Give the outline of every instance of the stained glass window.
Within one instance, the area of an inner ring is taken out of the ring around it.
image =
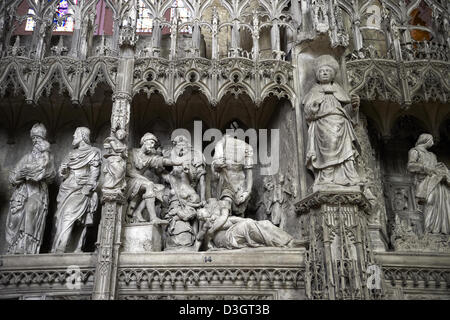
[[[74,26],[74,20],[72,15],[73,13],[73,9],[69,8],[69,4],[67,0],[60,0],[59,4],[56,11],[58,18],[60,18],[66,15],[71,15],[64,19],[58,23],[57,19],[54,20],[55,26],[54,31],[59,32],[73,32]],[[28,12],[29,17],[28,17],[26,22],[25,31],[33,31],[36,24],[32,16],[35,14],[33,9],[29,9]],[[78,0],[74,0],[75,4],[77,4]]]
[[[139,0],[138,5],[138,9],[137,28],[137,32],[152,32],[152,28],[153,20],[151,17],[151,13],[150,9],[147,8],[142,0]]]

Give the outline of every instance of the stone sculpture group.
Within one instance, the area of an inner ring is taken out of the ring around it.
[[[162,152],[157,136],[147,132],[140,141],[140,147],[128,151],[126,130],[115,128],[104,142],[105,152],[102,159],[101,151],[91,145],[89,128],[76,128],[73,138],[73,149],[61,164],[58,174],[62,179],[57,198],[57,205],[54,221],[54,235],[51,249],[52,253],[82,252],[88,226],[93,224],[99,201],[98,185],[101,172],[105,175],[101,189],[103,198],[122,196],[127,208],[124,222],[129,226],[148,224],[160,231],[165,250],[200,250],[237,249],[259,247],[293,247],[303,245],[279,227],[282,223],[286,197],[296,197],[297,191],[285,185],[285,176],[280,172],[277,185],[272,177],[264,178],[264,201],[266,220],[258,221],[246,217],[246,210],[252,194],[253,182],[253,149],[248,143],[226,134],[216,145],[211,170],[217,180],[216,197],[207,199],[207,166],[203,154],[192,147],[189,139],[180,135],[173,138],[171,151]],[[308,125],[306,165],[315,175],[313,191],[342,191],[361,190],[362,183],[357,171],[356,162],[360,149],[355,129],[358,122],[359,96],[350,96],[335,80],[339,71],[339,65],[333,57],[326,55],[315,59],[316,82],[304,99],[304,111]],[[44,125],[37,123],[30,129],[33,147],[30,153],[26,154],[10,174],[10,183],[13,189],[7,221],[6,237],[9,254],[39,254],[42,242],[49,206],[48,186],[56,176],[53,158]],[[409,154],[408,170],[416,176],[416,198],[423,206],[425,233],[450,235],[449,170],[436,160],[436,156],[427,150],[433,145],[432,135],[423,134]]]

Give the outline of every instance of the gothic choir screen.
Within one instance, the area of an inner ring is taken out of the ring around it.
[[[0,299],[28,300],[94,299],[98,300],[223,299],[339,300],[344,299],[450,299],[450,1],[444,0],[5,0],[0,1]]]

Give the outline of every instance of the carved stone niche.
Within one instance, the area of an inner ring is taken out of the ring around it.
[[[370,292],[367,288],[367,271],[369,266],[373,264],[372,252],[370,247],[367,222],[371,207],[369,202],[362,192],[332,190],[316,192],[305,198],[296,204],[296,213],[301,214],[302,228],[303,232],[302,236],[308,239],[310,244],[306,257],[306,282],[307,294],[310,299],[370,299],[374,298],[374,292]]]
[[[162,237],[164,225],[158,224],[151,223],[141,223],[129,225],[124,226],[123,235],[123,252],[137,253],[142,252],[158,252],[162,251]]]

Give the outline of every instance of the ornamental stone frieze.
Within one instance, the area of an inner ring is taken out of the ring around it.
[[[212,105],[216,105],[227,94],[237,95],[242,94],[248,95],[257,106],[266,98],[272,95],[278,98],[286,98],[294,102],[295,96],[293,89],[293,68],[290,63],[278,60],[264,60],[254,61],[243,58],[226,58],[216,61],[200,58],[188,58],[172,61],[159,58],[137,58],[135,64],[133,93],[143,92],[149,95],[156,92],[160,93],[168,104],[174,104],[188,87],[196,87],[204,94]]]

